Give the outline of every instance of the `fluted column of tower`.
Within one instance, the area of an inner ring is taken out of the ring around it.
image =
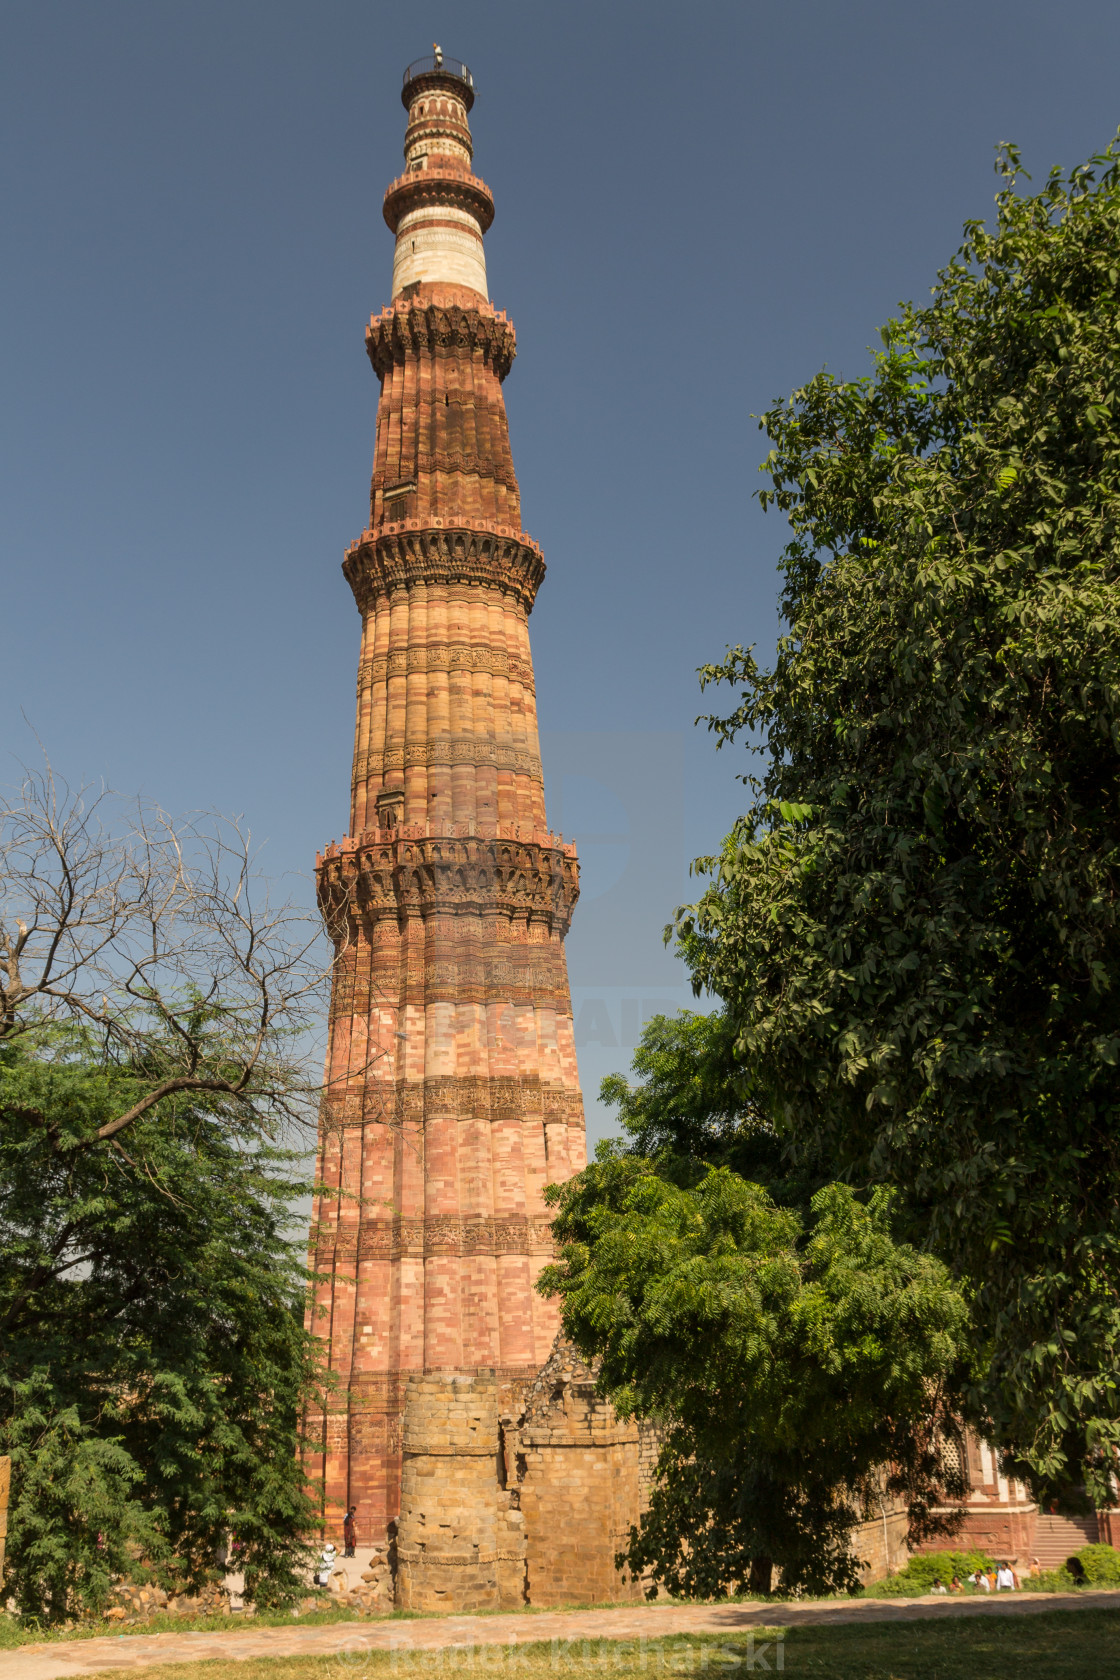
[[[576,849],[547,831],[527,619],[545,569],[540,551],[523,530],[501,386],[516,352],[513,327],[488,301],[483,236],[494,215],[490,190],[472,173],[472,81],[465,67],[436,57],[405,73],[405,172],[387,188],[383,215],[396,237],[392,303],[369,323],[366,348],[381,383],[369,525],[343,562],[362,620],[350,833],[317,860],[320,902],[338,947],[319,1170],[324,1189],[315,1206],[316,1264],[323,1275],[314,1320],[340,1384],[329,1415],[324,1466],[328,1513],[356,1504],[359,1537],[375,1541],[398,1511],[402,1391],[410,1373],[490,1371],[516,1389],[545,1362],[556,1330],[555,1313],[532,1287],[552,1249],[542,1188],[585,1164],[585,1144],[563,941],[578,892]]]

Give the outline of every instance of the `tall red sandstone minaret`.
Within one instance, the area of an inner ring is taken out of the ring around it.
[[[324,1468],[328,1513],[357,1504],[359,1536],[376,1541],[400,1505],[400,1417],[409,1374],[491,1372],[515,1397],[550,1354],[556,1315],[532,1286],[552,1247],[541,1189],[584,1165],[585,1145],[563,942],[578,891],[575,849],[547,831],[527,622],[545,564],[522,524],[501,385],[516,352],[513,327],[488,301],[483,237],[493,218],[492,193],[472,171],[470,72],[438,51],[405,72],[405,172],[387,188],[383,216],[396,237],[392,303],[370,321],[365,344],[380,384],[369,526],[343,563],[362,618],[350,835],[318,859],[319,898],[340,951],[332,1004],[327,1103],[321,1135],[316,1265],[332,1279],[319,1290],[316,1322],[341,1385],[328,1421]]]

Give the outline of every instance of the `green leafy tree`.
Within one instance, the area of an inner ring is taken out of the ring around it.
[[[631,1065],[639,1080],[632,1083],[622,1074],[609,1075],[601,1084],[600,1099],[617,1110],[618,1120],[628,1137],[628,1153],[657,1160],[662,1176],[679,1178],[682,1183],[695,1183],[710,1166],[723,1165],[764,1182],[785,1170],[780,1141],[751,1098],[734,1055],[735,1031],[726,1014],[680,1011],[676,1017],[655,1016],[645,1025]]]
[[[289,1232],[293,1201],[308,1188],[293,1172],[296,1162],[250,1114],[184,1098],[164,1103],[107,1144],[89,1146],[107,1119],[136,1101],[145,1081],[97,1060],[87,1042],[56,1030],[48,1039],[0,1049],[0,1225],[5,1255],[0,1274],[0,1439],[13,1458],[13,1492],[6,1586],[25,1613],[55,1619],[104,1599],[112,1574],[127,1572],[143,1556],[170,1587],[195,1588],[214,1577],[227,1538],[235,1541],[250,1595],[266,1602],[295,1592],[316,1512],[299,1465],[299,1417],[317,1382],[314,1343],[303,1327],[306,1272]]]
[[[723,742],[764,743],[769,762],[747,812],[710,865],[712,883],[678,925],[695,984],[724,1000],[739,1080],[802,1169],[896,1188],[903,1229],[944,1258],[971,1290],[985,1365],[972,1404],[1043,1496],[1110,1498],[1109,1471],[1120,1440],[1120,919],[1120,152],[1117,147],[1035,192],[1021,190],[1017,155],[1006,148],[994,227],[972,224],[924,308],[908,307],[886,327],[868,377],[842,381],[823,372],[763,417],[772,444],[762,502],[784,513],[792,536],[783,558],[785,631],[769,671],[740,647],[702,677],[740,687],[736,708],[709,721]]]
[[[559,1295],[564,1329],[585,1356],[599,1360],[599,1381],[621,1414],[656,1419],[667,1432],[651,1508],[632,1535],[626,1562],[685,1597],[721,1595],[744,1583],[769,1592],[774,1565],[781,1569],[784,1590],[834,1590],[855,1586],[861,1561],[853,1552],[852,1529],[885,1493],[907,1499],[914,1538],[941,1530],[933,1509],[939,1484],[956,1485],[940,1465],[940,1439],[959,1400],[968,1342],[968,1308],[938,1260],[894,1241],[890,1229],[890,1193],[879,1189],[864,1206],[846,1186],[826,1185],[801,1213],[723,1165],[684,1185],[681,1127],[667,1167],[612,1144],[601,1145],[596,1161],[568,1184],[550,1188],[563,1258],[543,1273],[539,1288]],[[696,1016],[684,1025],[685,1047],[706,1035]],[[649,1136],[648,1092],[632,1129]],[[653,1023],[645,1044],[671,1033],[671,1023]],[[661,1075],[674,1087],[661,1045]]]
[[[307,1275],[292,1204],[307,1191],[299,1152],[284,1145],[290,1126],[314,1111],[301,1038],[322,984],[306,919],[256,901],[248,851],[234,829],[174,828],[161,813],[135,809],[109,828],[109,803],[59,795],[49,778],[32,778],[0,816],[0,1451],[12,1454],[13,1482],[5,1588],[25,1614],[54,1621],[103,1603],[114,1575],[150,1569],[171,1589],[192,1589],[222,1573],[218,1559],[232,1539],[250,1598],[278,1603],[298,1590],[316,1509],[299,1463],[300,1419],[319,1391],[314,1339],[303,1325]]]

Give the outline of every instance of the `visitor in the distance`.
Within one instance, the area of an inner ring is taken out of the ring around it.
[[[336,1548],[332,1542],[328,1542],[324,1547],[316,1575],[316,1584],[320,1587],[329,1587],[337,1555]]]

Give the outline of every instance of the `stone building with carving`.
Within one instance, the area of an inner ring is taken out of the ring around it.
[[[639,1509],[639,1438],[594,1393],[590,1374],[556,1346],[557,1312],[533,1287],[553,1248],[542,1190],[585,1165],[585,1134],[563,942],[579,892],[576,851],[546,824],[528,621],[545,569],[540,549],[523,528],[502,389],[516,351],[513,325],[489,301],[483,238],[494,216],[492,193],[472,169],[470,71],[438,52],[404,73],[405,171],[386,190],[383,215],[396,240],[391,303],[370,321],[365,344],[380,387],[368,525],[343,562],[362,620],[349,833],[316,860],[320,904],[337,947],[319,1167],[313,1261],[322,1278],[312,1316],[338,1386],[325,1419],[321,1463],[329,1531],[352,1504],[362,1546],[394,1542],[397,1603],[447,1607],[619,1597],[634,1593],[612,1561]]]
[[[960,1526],[953,1541],[935,1540],[922,1549],[929,1550],[947,1546],[985,1551],[997,1560],[1007,1560],[1022,1574],[1059,1568],[1069,1556],[1089,1544],[1120,1544],[1120,1508],[1103,1509],[1078,1515],[1039,1507],[1028,1488],[1001,1468],[998,1451],[971,1430],[962,1430],[954,1439],[943,1443],[942,1452],[956,1470],[963,1473],[966,1492],[963,1499],[941,1507],[948,1514],[960,1514]]]

